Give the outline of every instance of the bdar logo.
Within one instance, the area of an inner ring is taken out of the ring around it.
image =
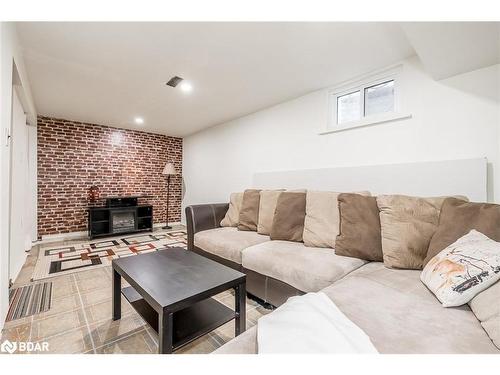
[[[17,348],[17,343],[15,342],[10,342],[9,340],[5,340],[0,346],[1,353],[2,352],[10,353],[11,354],[15,352]]]

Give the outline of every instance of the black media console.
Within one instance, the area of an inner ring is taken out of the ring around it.
[[[138,199],[144,197],[108,197],[105,206],[94,206],[88,207],[88,232],[90,239],[97,237],[115,235],[123,233],[131,233],[143,231],[153,231],[153,205],[138,205]]]

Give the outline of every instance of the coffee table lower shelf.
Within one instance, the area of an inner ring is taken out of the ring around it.
[[[235,311],[212,298],[208,298],[173,314],[173,351],[183,346],[208,333],[235,318]],[[147,323],[158,333],[158,314],[142,297],[133,287],[127,287],[122,289],[122,294]]]

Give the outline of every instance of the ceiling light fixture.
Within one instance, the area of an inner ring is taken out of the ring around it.
[[[179,86],[182,91],[187,93],[191,91],[192,91],[192,86],[189,82],[185,81],[183,81]]]
[[[139,125],[145,124],[144,123],[144,119],[141,117],[135,117],[134,120],[135,123]]]

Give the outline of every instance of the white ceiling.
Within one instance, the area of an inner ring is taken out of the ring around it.
[[[394,23],[56,23],[52,22],[40,23],[28,22],[17,25],[36,107],[39,114],[93,123],[138,129],[178,136],[184,136],[213,125],[218,124],[396,62],[415,53],[399,25]],[[190,95],[164,85],[173,75],[179,75],[192,83],[194,89]],[[144,116],[145,123],[141,128],[133,123],[134,116]]]
[[[500,63],[500,22],[420,22],[418,23],[403,23],[402,27],[426,69],[434,79],[444,79],[459,74]]]

